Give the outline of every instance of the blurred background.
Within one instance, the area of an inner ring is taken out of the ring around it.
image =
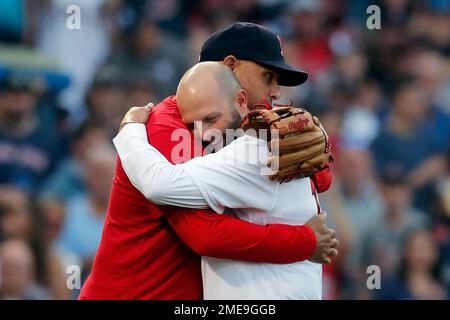
[[[283,88],[283,102],[290,99],[316,113],[325,125],[334,145],[334,183],[330,191],[321,196],[322,205],[328,213],[329,224],[336,229],[341,242],[340,255],[331,266],[325,267],[324,299],[448,299],[450,287],[450,2],[446,0],[291,0],[1,0],[0,5],[0,299],[75,299],[80,291],[66,288],[68,265],[81,266],[82,282],[89,273],[99,240],[107,207],[116,154],[111,142],[122,117],[129,107],[158,101],[174,93],[181,75],[197,61],[202,43],[212,32],[234,21],[248,21],[262,24],[282,36],[284,53],[287,60],[307,71],[311,76],[306,84],[296,88]],[[366,8],[375,3],[381,10],[381,29],[368,30]],[[381,273],[381,290],[369,290],[366,284],[370,264],[379,266]],[[65,11],[73,3],[81,9],[80,29],[71,29],[67,23],[74,11]]]

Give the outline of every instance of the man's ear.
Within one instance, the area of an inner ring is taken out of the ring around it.
[[[249,112],[247,98],[247,94],[245,90],[241,89],[239,89],[236,93],[235,97],[235,101],[237,104],[239,112],[242,116],[244,116]]]
[[[238,62],[237,58],[233,55],[228,55],[223,59],[223,63],[233,71],[234,71],[235,68]]]

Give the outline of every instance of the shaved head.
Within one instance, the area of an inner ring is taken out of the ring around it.
[[[203,62],[197,64],[187,71],[181,79],[177,89],[177,102],[181,113],[195,107],[198,100],[211,102],[218,99],[224,99],[231,103],[237,91],[241,89],[240,83],[239,82],[231,70],[231,69],[217,62]]]
[[[241,87],[239,82],[230,68],[218,62],[202,62],[189,69],[182,78],[178,86],[176,95],[178,108],[182,117],[184,123],[191,129],[195,129],[194,123],[196,124],[200,123],[203,133],[196,132],[199,137],[205,138],[203,134],[206,130],[213,129],[225,133],[225,129],[237,129],[243,116],[249,112],[247,105],[247,94]]]

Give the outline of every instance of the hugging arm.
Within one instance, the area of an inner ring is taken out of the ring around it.
[[[124,169],[134,186],[148,199],[157,204],[173,205],[183,207],[200,209],[210,207],[216,212],[221,213],[227,208],[255,208],[263,210],[270,210],[274,202],[278,185],[269,181],[266,176],[260,174],[258,164],[240,163],[229,157],[232,152],[222,153],[223,149],[217,153],[195,158],[183,164],[173,165],[154,146],[150,145],[147,139],[146,129],[143,124],[127,124],[113,140],[120,157]]]

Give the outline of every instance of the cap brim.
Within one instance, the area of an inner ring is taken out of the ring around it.
[[[278,81],[278,84],[284,86],[297,86],[303,84],[308,79],[308,74],[304,71],[288,64],[282,61],[255,60],[254,61],[262,65],[279,70],[280,74]]]

